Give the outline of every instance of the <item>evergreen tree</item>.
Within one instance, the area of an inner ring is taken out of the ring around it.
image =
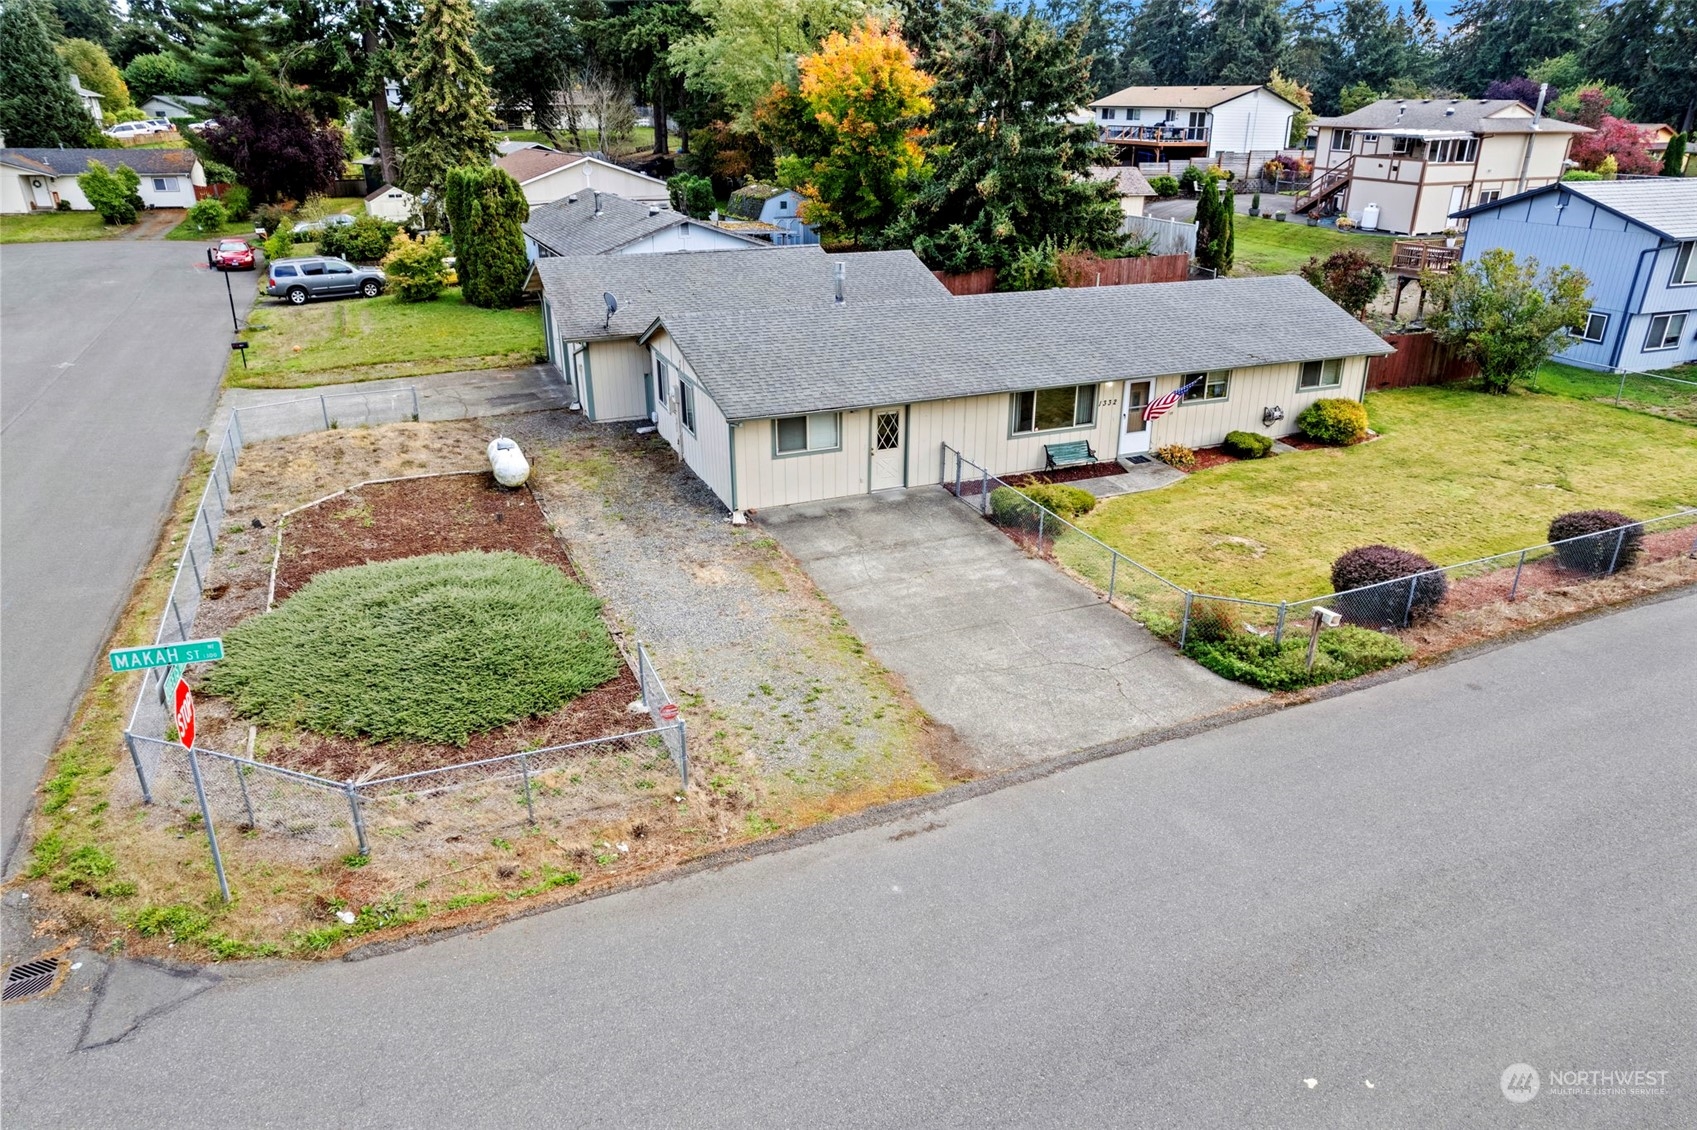
[[[65,38],[90,40],[104,48],[110,48],[117,28],[117,18],[109,0],[52,0],[51,7],[61,26]]]
[[[406,187],[417,194],[432,189],[440,193],[452,167],[487,165],[494,150],[492,99],[488,84],[488,71],[471,46],[477,23],[469,0],[425,0],[414,46],[414,65],[409,77],[412,110],[409,122],[411,145],[404,159],[403,176]]]
[[[1577,48],[1584,37],[1584,28],[1597,7],[1594,0],[1460,0],[1450,13],[1455,24],[1442,52],[1441,68],[1445,82],[1466,94],[1476,96],[1490,81],[1524,75],[1539,62]]]
[[[1193,65],[1199,44],[1200,18],[1196,0],[1145,0],[1131,21],[1129,37],[1132,47],[1132,56],[1127,67],[1136,73],[1127,76],[1129,81],[1158,85],[1186,84],[1195,80]]]
[[[195,93],[207,96],[218,110],[229,110],[257,102],[280,103],[286,95],[279,83],[276,54],[272,46],[277,37],[276,19],[264,0],[178,0],[172,7],[177,16],[195,29],[194,44],[174,43],[171,54],[193,77]]]
[[[1683,176],[1686,159],[1686,136],[1682,133],[1671,138],[1665,150],[1660,176]]]
[[[19,147],[79,147],[94,144],[95,123],[69,87],[68,70],[54,50],[36,0],[6,0],[0,7],[0,131],[7,145]]]
[[[1697,126],[1697,66],[1692,63],[1697,57],[1697,0],[1673,0],[1658,45],[1656,64],[1654,69],[1655,81],[1651,89],[1633,93],[1641,109],[1654,111],[1652,120],[1666,120],[1683,134],[1690,135]]]
[[[1289,34],[1279,71],[1291,80],[1314,91],[1317,104],[1325,114],[1336,113],[1336,104],[1326,100],[1323,81],[1329,64],[1337,49],[1336,38],[1329,13],[1321,11],[1320,0],[1298,0],[1290,7],[1286,18]]]
[[[884,235],[887,246],[910,247],[933,268],[955,271],[1008,266],[1023,251],[1051,240],[1057,248],[1117,249],[1122,246],[1121,213],[1113,184],[1090,178],[1091,165],[1103,161],[1094,125],[1070,122],[1066,116],[1089,100],[1089,73],[1078,53],[1080,28],[1062,35],[1038,16],[1016,14],[976,2],[933,50],[930,68],[938,83],[930,94],[935,107],[923,142],[934,171],[922,183],[909,209]]]
[[[1229,274],[1233,266],[1235,250],[1235,200],[1229,189],[1229,184],[1213,174],[1207,174],[1198,187],[1198,199],[1196,211],[1196,258],[1199,265],[1212,269],[1220,275]]]
[[[1279,62],[1285,46],[1284,18],[1277,0],[1215,0],[1209,23],[1201,33],[1200,57],[1192,71],[1212,83],[1230,84],[1263,83]]]
[[[558,145],[555,97],[569,73],[577,71],[584,61],[582,44],[564,10],[549,0],[494,0],[481,10],[473,45],[479,58],[490,67],[490,84],[501,108],[529,115],[534,127]]]
[[[521,227],[528,217],[528,205],[520,185],[507,173],[484,161],[447,170],[444,204],[450,227],[463,298],[468,304],[486,308],[508,308],[518,303],[528,266]]]
[[[1392,79],[1404,74],[1409,45],[1406,25],[1400,29],[1393,23],[1383,0],[1342,0],[1335,50],[1325,73],[1321,94],[1328,104],[1334,103],[1343,87],[1361,83],[1380,91],[1387,89]]]

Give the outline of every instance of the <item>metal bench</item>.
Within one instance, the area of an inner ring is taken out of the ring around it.
[[[1065,443],[1044,445],[1046,461],[1045,470],[1052,470],[1094,464],[1098,460],[1088,441],[1076,441]]]

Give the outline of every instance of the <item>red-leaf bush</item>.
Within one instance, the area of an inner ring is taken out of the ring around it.
[[[1414,552],[1384,545],[1370,545],[1353,549],[1340,556],[1333,564],[1331,578],[1335,592],[1349,596],[1337,601],[1338,611],[1353,623],[1369,626],[1406,626],[1433,614],[1447,593],[1447,578],[1428,559]],[[1406,584],[1387,584],[1418,574],[1418,578]]]
[[[1552,519],[1548,531],[1548,540],[1556,545],[1557,558],[1565,568],[1600,575],[1629,568],[1641,553],[1643,529],[1628,516],[1611,510],[1598,509],[1563,513]]]

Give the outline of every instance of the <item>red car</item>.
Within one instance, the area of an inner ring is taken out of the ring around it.
[[[247,242],[237,239],[223,239],[217,246],[212,255],[213,265],[220,270],[252,270],[256,268],[255,254],[253,249]]]

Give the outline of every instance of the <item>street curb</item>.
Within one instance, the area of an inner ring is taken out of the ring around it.
[[[1226,726],[1397,681],[1414,674],[1459,663],[1547,633],[1621,611],[1690,596],[1697,586],[1684,585],[1620,602],[1585,610],[1450,651],[1423,663],[1407,662],[1386,670],[1282,697],[1276,696],[1210,716],[1091,747],[921,796],[872,807],[825,823],[718,850],[676,867],[657,871],[568,898],[518,910],[503,917],[357,946],[339,958],[350,963],[388,955],[434,942],[493,929],[510,922],[728,867],[767,855],[817,844],[836,837],[941,811],[961,803],[1088,764],[1171,741],[1198,736]]]

